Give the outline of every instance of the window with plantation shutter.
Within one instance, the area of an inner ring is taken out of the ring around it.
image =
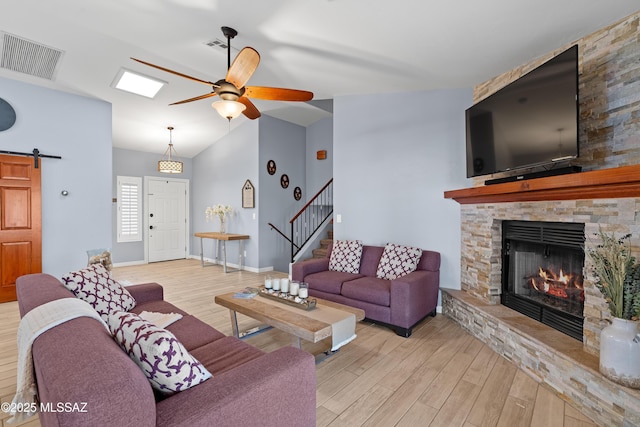
[[[117,212],[118,216],[117,221],[117,241],[120,242],[142,241],[142,177],[137,177],[117,176]]]

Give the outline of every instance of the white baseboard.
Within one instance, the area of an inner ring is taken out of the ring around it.
[[[148,262],[144,260],[140,260],[138,261],[134,261],[115,263],[114,262],[113,267],[124,267],[131,266],[148,264]],[[243,271],[247,271],[255,273],[263,273],[265,272],[274,271],[273,266],[267,267],[258,268],[243,266]],[[207,264],[213,264],[222,265],[222,261],[204,257],[204,262]],[[236,263],[227,262],[227,267],[230,269],[238,269],[238,264]],[[192,255],[187,256],[188,259],[194,259],[200,261],[200,255]]]
[[[273,267],[258,268],[243,266],[242,270],[255,273],[260,273],[264,272],[273,271]],[[208,264],[213,264],[222,265],[223,264],[221,260],[217,260],[213,258],[204,257],[205,266]],[[227,262],[227,268],[232,269],[238,269],[239,267],[238,263]],[[199,261],[201,260],[200,255],[192,255],[194,254],[188,256],[189,259],[195,259]]]
[[[113,267],[122,267],[138,265],[142,265],[147,264],[147,261],[143,260],[138,260],[140,261],[131,261],[127,262],[113,263]]]
[[[441,314],[442,312],[442,306],[440,305],[436,307],[436,313],[437,313]]]

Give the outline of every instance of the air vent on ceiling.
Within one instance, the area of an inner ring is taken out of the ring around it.
[[[42,78],[50,80],[53,80],[60,60],[64,53],[64,51],[53,48],[7,33],[3,32],[2,37],[0,60],[0,68],[6,69]]]
[[[227,41],[221,40],[216,38],[212,40],[204,42],[204,44],[210,47],[219,49],[223,50],[227,50],[228,46]],[[239,51],[239,50],[232,46],[232,50]]]

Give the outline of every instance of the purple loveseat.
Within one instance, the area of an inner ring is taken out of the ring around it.
[[[224,335],[203,322],[163,300],[163,288],[158,284],[150,283],[127,287],[138,303],[132,311],[179,312],[184,318],[167,327],[189,351],[212,373],[213,377],[192,388],[162,399],[155,395],[143,372],[123,351],[99,321],[86,317],[70,320],[45,332],[34,341],[32,349],[40,403],[81,403],[87,412],[40,412],[41,426],[315,426],[316,416],[315,360],[311,354],[292,347],[286,347],[266,353],[236,338]],[[45,274],[30,274],[17,279],[18,303],[21,317],[37,306],[53,300],[75,297],[55,277]]]
[[[328,270],[332,247],[330,244],[326,258],[306,260],[292,264],[292,279],[309,283],[309,295],[363,309],[367,319],[392,328],[398,335],[409,337],[414,326],[428,315],[435,316],[439,289],[440,253],[432,251],[423,251],[416,270],[394,280],[377,279],[375,275],[385,247],[364,245],[358,274],[333,271]]]

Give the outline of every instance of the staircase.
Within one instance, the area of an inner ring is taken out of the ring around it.
[[[333,230],[329,230],[327,233],[327,238],[325,239],[321,239],[320,242],[320,247],[312,251],[313,255],[313,258],[325,258],[327,255],[328,248],[329,244],[333,243]]]
[[[333,212],[333,179],[330,179],[320,191],[289,221],[291,229],[290,237],[282,231],[277,228],[273,223],[269,222],[268,225],[291,244],[291,262],[294,262],[297,254],[302,250],[308,250],[305,246],[314,236],[316,232],[326,225],[328,225],[327,221],[332,221],[331,217]],[[328,244],[332,242],[333,235],[330,231],[330,237],[323,246],[326,254]]]

